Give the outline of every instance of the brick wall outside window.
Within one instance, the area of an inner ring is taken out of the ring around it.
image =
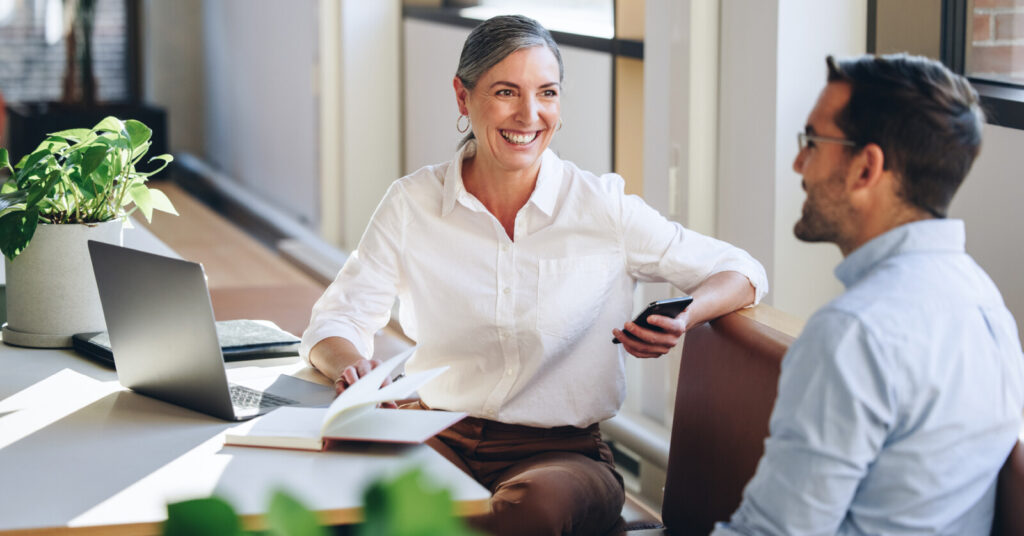
[[[970,48],[968,52],[966,69],[968,75],[1024,84],[1024,0],[975,0],[969,29]]]
[[[0,91],[8,102],[47,101],[60,100],[65,64],[65,47],[63,38],[51,45],[47,44],[44,35],[44,7],[47,0],[21,0],[10,17],[0,23]],[[93,37],[93,67],[97,85],[97,99],[104,102],[126,101],[129,97],[126,67],[127,38],[125,0],[97,0]]]

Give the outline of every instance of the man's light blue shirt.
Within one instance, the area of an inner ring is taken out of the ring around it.
[[[743,502],[728,524],[719,524],[714,535],[743,534],[989,534],[993,517],[996,475],[1018,436],[1024,403],[1024,362],[1015,322],[990,278],[966,253],[964,223],[958,220],[927,220],[900,226],[868,242],[848,256],[834,271],[847,291],[814,314],[783,360],[778,395],[770,423],[770,435],[756,473],[745,489]]]

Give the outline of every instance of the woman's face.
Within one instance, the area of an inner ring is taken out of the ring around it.
[[[477,142],[477,158],[506,171],[519,171],[528,169],[538,162],[559,124],[560,100],[559,65],[554,55],[546,46],[536,46],[516,51],[494,66],[479,79],[473,90],[466,89],[457,76],[454,81],[460,113],[469,116]]]

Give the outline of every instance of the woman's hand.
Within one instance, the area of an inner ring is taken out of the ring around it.
[[[665,316],[655,315],[648,317],[648,323],[661,328],[663,333],[643,328],[630,321],[625,324],[626,332],[619,330],[612,330],[615,336],[630,354],[642,358],[660,357],[672,349],[687,330],[752,303],[755,297],[755,290],[746,277],[737,272],[727,271],[713,274],[690,293],[694,300],[689,307],[673,319]]]
[[[337,337],[330,337],[319,342],[310,351],[310,364],[322,374],[333,381],[333,386],[337,395],[341,393],[380,364],[379,360],[368,360],[362,357],[351,342],[343,338]],[[398,407],[393,403],[382,403],[380,407]],[[391,383],[391,378],[385,378],[382,387]]]
[[[362,377],[381,364],[380,360],[372,359],[373,360],[360,359],[360,360],[344,369],[339,377],[334,382],[334,388],[338,396]],[[383,402],[378,407],[397,409],[397,405],[393,402]],[[386,377],[380,387],[388,386],[392,381],[390,377]]]
[[[660,331],[643,328],[631,321],[626,323],[623,330],[613,329],[614,336],[620,341],[627,352],[639,358],[657,358],[667,353],[678,344],[686,329],[689,310],[685,310],[674,318],[658,315],[652,315],[647,318],[648,323],[661,329]]]

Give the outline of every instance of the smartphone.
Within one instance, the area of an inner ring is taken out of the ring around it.
[[[644,328],[659,331],[661,329],[646,322],[650,315],[659,315],[674,318],[686,309],[692,303],[693,298],[689,296],[660,300],[652,302],[634,319],[634,323]],[[622,343],[617,338],[613,338],[613,343],[617,344]],[[632,336],[627,331],[626,336]]]

